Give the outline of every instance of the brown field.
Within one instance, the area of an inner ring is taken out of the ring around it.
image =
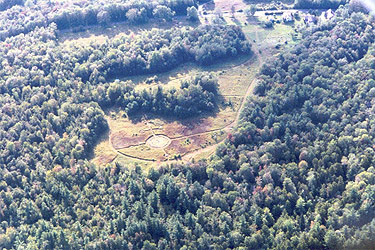
[[[112,144],[115,149],[118,149],[127,148],[131,146],[144,144],[147,139],[151,136],[152,136],[152,132],[151,131],[139,132],[141,134],[134,134],[130,135],[127,131],[123,130],[122,130],[112,134],[110,139]]]
[[[112,150],[111,144],[110,144],[108,139],[109,137],[109,133],[105,133],[100,139],[99,142],[95,148],[93,154],[95,156],[92,161],[96,164],[102,166],[104,166],[114,161],[118,155],[114,150]]]
[[[209,72],[213,74],[218,78],[219,88],[222,95],[219,105],[219,109],[216,113],[203,115],[198,117],[180,120],[176,120],[171,118],[163,118],[153,115],[133,117],[130,120],[123,111],[118,109],[113,109],[107,112],[107,120],[110,128],[110,132],[106,140],[101,143],[96,147],[95,152],[96,158],[93,160],[97,163],[107,164],[112,160],[119,162],[138,164],[143,161],[142,165],[146,168],[152,165],[157,165],[163,162],[176,160],[187,157],[191,154],[197,155],[200,150],[207,153],[205,149],[217,144],[225,139],[229,129],[235,125],[237,115],[245,94],[252,80],[255,76],[259,63],[255,57],[240,58],[231,62],[226,62],[222,64],[203,69],[195,66],[191,67],[182,73],[170,72],[169,76],[165,75],[163,79],[169,80],[166,86],[170,84],[175,84],[182,78],[198,72]],[[169,145],[163,149],[159,148],[152,148],[145,142],[155,134],[159,134],[167,136],[171,141]]]
[[[144,144],[145,145],[133,146],[132,146],[128,148],[119,150],[120,153],[127,157],[142,160],[153,162],[160,161],[164,161],[168,159],[163,149],[158,149],[152,148]]]
[[[116,160],[128,158],[130,161],[137,160],[135,161],[144,160],[148,164],[162,162],[175,159],[179,156],[184,156],[195,151],[220,142],[226,137],[226,129],[233,124],[242,99],[242,97],[224,97],[224,102],[227,106],[222,106],[219,111],[213,116],[205,115],[197,118],[193,118],[182,120],[165,119],[152,115],[140,117],[136,117],[131,119],[124,117],[123,112],[119,110],[114,109],[108,112],[107,119],[110,128],[110,132],[105,140],[98,144],[95,150],[96,157],[93,161],[98,164],[103,165],[107,164],[116,159]],[[166,135],[172,141],[164,148],[159,148],[151,147],[145,142],[154,135]],[[230,100],[231,105],[228,104]]]

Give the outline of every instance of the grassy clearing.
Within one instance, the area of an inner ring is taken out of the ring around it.
[[[193,161],[206,160],[210,158],[215,152],[216,151],[216,147],[208,147],[203,150],[199,151],[195,154],[193,155],[188,159],[186,160]]]
[[[114,161],[118,154],[114,151],[112,149],[108,139],[109,135],[108,131],[100,138],[99,142],[95,148],[94,151],[95,158],[92,159],[92,162],[100,166],[104,166]]]
[[[132,168],[136,166],[136,165],[140,166],[143,170],[147,172],[149,169],[157,166],[161,164],[160,162],[152,162],[141,160],[139,160],[121,155],[120,153],[117,158],[112,162],[117,163],[118,163],[122,165],[123,166],[127,166],[128,168]]]
[[[147,121],[139,117],[133,118],[133,121],[123,116],[123,111],[115,110],[109,111],[107,118],[111,132],[107,136],[107,138],[97,145],[94,152],[96,156],[93,160],[99,164],[106,164],[115,159],[116,150],[124,154],[121,161],[124,162],[128,157],[129,162],[139,159],[143,159],[149,161],[163,162],[169,159],[173,159],[177,156],[182,156],[210,145],[216,144],[224,139],[227,134],[222,129],[234,122],[238,110],[242,101],[242,97],[224,97],[225,104],[215,116],[204,116],[197,118],[177,121],[172,119],[163,119],[159,117],[151,115],[147,117]],[[151,148],[144,142],[154,134],[160,134],[165,135],[173,141],[164,149]],[[111,136],[111,142],[108,140]]]
[[[145,144],[143,145],[130,147],[128,148],[119,150],[119,152],[120,152],[128,156],[135,158],[137,158],[148,161],[164,161],[168,159],[163,149],[159,149],[151,148]]]
[[[223,12],[231,12],[232,6],[233,6],[235,10],[244,10],[247,6],[247,4],[242,0],[230,0],[232,1],[224,0],[214,0],[216,9],[220,9]]]
[[[191,75],[199,72],[206,73],[211,73],[218,77],[219,89],[223,96],[219,104],[220,108],[218,112],[212,115],[203,115],[200,117],[181,120],[177,120],[169,118],[163,118],[153,115],[134,117],[130,119],[126,116],[125,112],[119,109],[114,109],[107,111],[107,119],[110,129],[110,135],[95,148],[96,162],[105,164],[114,159],[109,157],[117,154],[116,162],[121,162],[138,163],[144,158],[144,166],[148,167],[165,161],[174,159],[221,142],[226,136],[226,132],[222,130],[234,123],[239,108],[243,99],[243,96],[256,73],[259,63],[254,57],[241,57],[236,60],[224,62],[220,64],[203,68],[194,65],[182,66],[182,71],[175,70],[157,77],[170,80],[164,84],[168,87],[176,87],[180,80]],[[167,136],[172,140],[170,145],[164,149],[154,149],[145,144],[146,140],[154,134],[162,134]],[[143,84],[139,84],[138,88],[152,87],[152,85]],[[99,161],[103,158],[107,160]],[[111,136],[111,142],[108,141]],[[117,149],[120,153],[116,152]]]
[[[234,19],[227,13],[224,18],[242,27],[245,34],[253,44],[253,49],[256,53],[251,57],[240,57],[235,60],[222,62],[208,67],[201,67],[191,63],[183,65],[163,74],[132,77],[120,80],[130,80],[137,84],[137,89],[153,87],[161,83],[167,88],[178,88],[181,80],[197,73],[212,74],[218,78],[219,88],[223,98],[220,104],[220,108],[217,113],[203,116],[192,119],[179,120],[163,118],[153,115],[134,117],[130,121],[122,110],[114,109],[107,112],[107,117],[111,133],[111,143],[109,143],[109,136],[96,147],[95,152],[97,162],[105,162],[110,160],[113,154],[117,154],[113,161],[127,164],[137,164],[146,169],[159,165],[166,161],[179,159],[192,160],[206,159],[215,152],[215,146],[226,138],[228,129],[235,121],[244,96],[250,84],[255,78],[261,64],[277,53],[284,47],[294,43],[293,36],[295,28],[291,25],[286,25],[282,23],[276,23],[272,29],[265,29],[258,24],[266,17],[256,17],[248,18],[242,13],[236,13]],[[144,142],[154,134],[161,134],[171,138],[171,142],[165,149],[151,148]],[[150,84],[144,83],[151,78],[156,80]],[[223,5],[228,3],[218,0]]]
[[[220,93],[224,96],[243,96],[247,89],[250,83],[255,76],[259,65],[259,61],[255,60],[248,63],[248,64],[222,71],[217,73],[218,80]]]

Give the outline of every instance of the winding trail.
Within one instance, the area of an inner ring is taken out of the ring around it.
[[[235,120],[230,124],[221,129],[217,129],[221,131],[223,131],[222,130],[228,133],[229,132],[237,125],[240,120],[242,111],[244,108],[247,102],[248,96],[253,95],[256,85],[258,78],[254,77],[247,89],[246,93],[243,97],[240,107],[237,112],[237,114]],[[211,145],[205,148],[200,149],[189,153],[185,155],[182,157],[182,161],[190,161],[196,156],[207,152],[211,152],[210,156],[211,154],[212,156],[213,151],[217,146],[217,145],[222,142],[218,142],[217,144]],[[256,58],[259,62],[259,68],[263,63],[263,59],[259,52],[259,49],[256,43],[255,43],[247,36],[248,40],[252,45],[253,51],[256,56]],[[259,38],[258,33],[256,30],[256,39],[258,42]],[[247,62],[242,63],[246,65]]]

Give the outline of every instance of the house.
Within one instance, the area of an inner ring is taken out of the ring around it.
[[[282,16],[282,19],[284,23],[291,22],[295,21],[294,20],[294,16],[293,13],[289,12],[284,12]]]
[[[274,21],[275,23],[275,17],[273,16],[267,16],[267,20],[273,23]]]
[[[304,19],[304,23],[307,25],[310,25],[317,24],[318,19],[317,18],[316,16],[310,14],[306,14],[308,15],[305,15]]]
[[[321,13],[323,14],[321,14],[319,19],[320,19],[321,22],[324,22],[332,19],[335,15],[334,11],[330,9],[328,10]]]

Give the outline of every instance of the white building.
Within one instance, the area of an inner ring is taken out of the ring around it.
[[[321,14],[319,19],[320,19],[321,22],[324,22],[332,19],[335,15],[334,11],[330,9],[326,11]]]
[[[287,23],[288,22],[293,22],[294,20],[294,18],[293,13],[289,12],[284,12],[282,16],[282,18],[283,22]]]

